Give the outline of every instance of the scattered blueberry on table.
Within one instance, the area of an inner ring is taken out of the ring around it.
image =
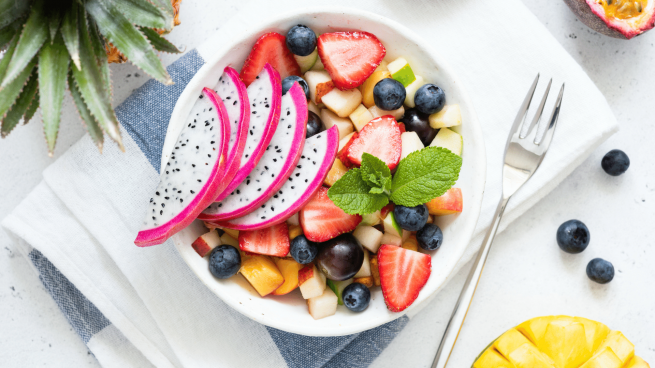
[[[342,297],[344,305],[350,310],[354,312],[360,312],[364,310],[368,307],[370,299],[370,290],[364,285],[360,283],[352,283],[344,289]]]
[[[574,219],[565,222],[558,228],[556,237],[559,247],[564,251],[571,254],[578,254],[585,250],[589,244],[590,240],[590,235],[589,230],[583,222]]]
[[[587,275],[591,280],[600,284],[604,284],[608,283],[613,280],[615,272],[612,263],[609,262],[601,258],[595,258],[590,261],[587,266],[586,271]]]
[[[617,176],[621,175],[626,172],[630,165],[630,160],[626,153],[621,150],[613,149],[606,154],[603,158],[601,162],[601,166],[606,173],[612,176]]]

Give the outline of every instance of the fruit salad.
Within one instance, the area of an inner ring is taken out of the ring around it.
[[[448,100],[445,90],[416,74],[410,62],[412,55],[388,59],[384,45],[375,35],[361,31],[337,31],[318,35],[306,25],[295,25],[284,35],[273,32],[260,35],[240,71],[228,66],[214,87],[202,90],[187,119],[149,205],[147,216],[135,242],[140,247],[161,243],[196,219],[203,221],[208,230],[189,246],[208,261],[209,270],[218,279],[244,277],[261,297],[274,298],[298,289],[297,296],[306,300],[311,317],[318,319],[335,314],[340,306],[354,312],[365,312],[371,300],[371,289],[380,287],[388,310],[399,313],[414,303],[430,276],[432,258],[445,241],[437,218],[463,212],[463,192],[456,185],[462,163],[463,140],[458,127],[463,123],[459,105]]]

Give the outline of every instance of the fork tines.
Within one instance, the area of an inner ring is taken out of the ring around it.
[[[565,86],[563,82],[553,109],[546,123],[541,123],[541,119],[550,90],[552,83],[552,77],[550,80],[539,105],[530,124],[525,123],[526,117],[539,80],[540,75],[538,73],[517,115],[512,131],[516,133],[520,131],[518,139],[524,139],[529,136],[533,137],[533,143],[539,145],[545,142],[547,147],[552,138],[558,118]]]

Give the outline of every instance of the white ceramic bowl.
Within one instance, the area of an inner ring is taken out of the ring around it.
[[[446,63],[449,53],[457,50],[434,50],[420,37],[399,23],[375,14],[347,8],[331,8],[305,9],[272,18],[266,22],[252,27],[239,39],[225,41],[224,51],[215,56],[204,65],[190,82],[176,104],[170,123],[163,151],[163,166],[181,128],[199,92],[204,86],[213,87],[225,66],[230,65],[239,70],[257,38],[266,31],[275,31],[284,34],[295,24],[306,24],[318,33],[347,30],[362,30],[375,34],[387,48],[387,61],[402,56],[407,59],[415,72],[430,82],[439,85],[446,93],[448,103],[457,103],[461,106],[463,121],[460,131],[464,138],[463,165],[457,187],[463,188],[464,208],[461,214],[442,217],[438,221],[444,233],[444,245],[437,251],[432,253],[432,274],[416,301],[402,313],[393,313],[386,308],[380,288],[373,288],[371,301],[367,310],[361,313],[353,313],[341,305],[334,316],[316,320],[309,315],[306,303],[297,289],[288,295],[260,297],[242,276],[238,275],[228,280],[219,280],[213,277],[208,270],[207,259],[199,257],[191,247],[193,240],[205,230],[198,221],[172,238],[180,254],[191,269],[208,288],[234,309],[258,322],[284,331],[313,336],[333,336],[357,333],[389,322],[409,311],[418,308],[443,287],[463,254],[475,228],[480,211],[486,175],[486,162],[483,138],[473,107],[461,84]]]

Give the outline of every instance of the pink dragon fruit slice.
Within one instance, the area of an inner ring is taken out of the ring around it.
[[[250,118],[250,105],[245,85],[239,77],[239,73],[234,69],[227,66],[214,89],[223,102],[229,119],[230,131],[226,169],[223,180],[228,185],[237,173],[241,165],[241,159],[246,143]],[[229,194],[230,192],[223,190],[214,201],[219,201]]]
[[[221,99],[210,88],[204,88],[187,119],[186,125],[180,133],[172,154],[161,174],[160,181],[150,202],[144,223],[135,240],[135,244],[142,247],[163,243],[171,236],[189,225],[199,213],[214,201],[218,192],[225,187],[222,180],[226,167],[230,129],[227,113]]]
[[[339,133],[335,126],[306,140],[300,160],[292,174],[274,196],[254,211],[242,217],[214,223],[219,227],[230,228],[240,230],[256,230],[271,226],[285,221],[304,206],[321,186],[334,161],[338,149]]]
[[[236,189],[257,165],[270,141],[278,125],[280,113],[281,95],[281,84],[279,73],[267,63],[256,78],[254,82],[247,87],[247,93],[251,112],[246,144],[241,157],[239,170],[229,183],[223,193],[228,195]]]
[[[302,152],[305,141],[308,107],[303,88],[296,82],[282,98],[280,122],[271,140],[258,164],[244,181],[227,197],[222,202],[214,203],[199,215],[198,219],[213,221],[225,220],[242,216],[252,211],[268,200],[272,195],[276,193],[289,177],[296,166]]]

